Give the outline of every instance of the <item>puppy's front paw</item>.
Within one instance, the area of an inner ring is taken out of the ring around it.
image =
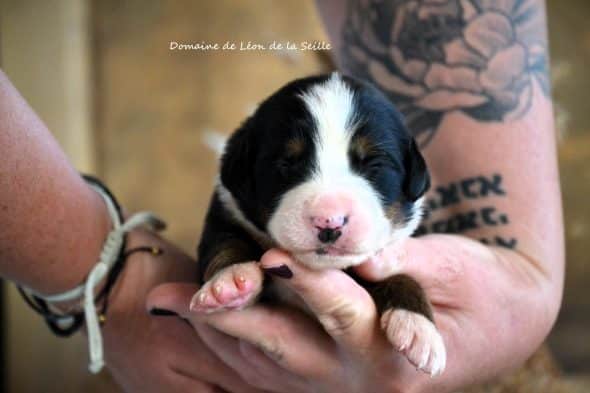
[[[410,363],[411,363],[419,369],[433,377],[440,374],[444,371],[446,363],[446,352],[444,342],[434,324],[423,315],[403,309],[389,309],[381,316],[381,326],[395,349],[404,354]]]
[[[201,288],[193,297],[190,304],[190,310],[194,312],[199,312],[210,313],[227,310],[240,309],[254,303],[262,288],[263,274],[257,262],[249,262],[229,266],[219,271],[208,281],[204,284]]]

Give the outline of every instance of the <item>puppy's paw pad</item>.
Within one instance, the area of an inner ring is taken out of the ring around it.
[[[391,343],[393,344],[394,348],[405,355],[409,362],[419,369],[433,377],[440,374],[444,371],[446,364],[446,351],[443,339],[433,323],[424,316],[417,313],[402,309],[389,309],[381,316],[381,325]]]
[[[229,266],[216,273],[212,278],[207,281],[193,297],[190,304],[190,310],[196,312],[202,312],[209,313],[226,310],[241,309],[253,303],[260,292],[262,288],[263,274],[260,268],[256,262],[248,262]]]

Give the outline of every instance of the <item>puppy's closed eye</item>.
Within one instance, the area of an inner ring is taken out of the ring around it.
[[[290,174],[297,169],[298,161],[296,157],[291,158],[283,157],[276,160],[274,164],[278,173],[284,178],[288,178]]]

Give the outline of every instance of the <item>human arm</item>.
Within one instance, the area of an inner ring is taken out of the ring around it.
[[[488,370],[522,362],[546,336],[553,324],[560,306],[563,280],[564,256],[562,213],[548,69],[549,61],[544,0],[482,1],[446,1],[424,4],[414,1],[377,3],[352,1],[347,8],[335,1],[319,1],[318,5],[333,43],[337,62],[344,72],[369,80],[385,91],[406,117],[409,128],[419,142],[431,173],[433,186],[426,203],[429,213],[418,232],[457,234],[447,238],[459,251],[469,238],[488,244],[481,251],[494,257],[490,261],[455,258],[458,271],[480,271],[474,278],[496,277],[479,284],[496,295],[482,298],[474,305],[482,308],[496,306],[499,310],[491,321],[499,328],[510,326],[506,340],[490,344]]]
[[[106,208],[100,196],[87,186],[79,175],[71,166],[59,146],[45,126],[11,84],[5,74],[0,72],[0,193],[0,276],[30,287],[41,293],[49,294],[62,292],[80,284],[95,262],[110,228],[110,222]]]
[[[11,84],[7,77],[0,70],[0,223],[0,276],[45,294],[60,293],[78,286],[96,263],[111,224],[107,210],[101,197],[87,185],[72,167],[49,131]],[[192,280],[196,277],[196,263],[167,242],[148,233],[137,230],[128,235],[128,249],[143,246],[157,246],[165,251],[160,257],[138,252],[131,255],[109,296],[109,305],[103,330],[106,360],[117,381],[128,391],[160,392],[165,391],[212,391],[216,385],[234,391],[254,391],[242,383],[234,372],[219,361],[189,329],[188,325],[179,319],[150,316],[144,308],[145,295],[152,287],[162,282]]]

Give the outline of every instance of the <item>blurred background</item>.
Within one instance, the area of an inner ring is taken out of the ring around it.
[[[292,78],[329,70],[328,53],[308,51],[225,51],[171,51],[170,42],[188,43],[238,41],[327,41],[312,0],[185,1],[129,0],[0,0],[0,66],[54,133],[78,169],[100,175],[130,211],[145,209],[156,211],[170,223],[167,235],[193,255],[216,169],[214,155],[201,143],[201,134],[210,131],[231,132],[259,101]],[[587,388],[575,391],[590,392],[590,275],[587,254],[590,250],[590,116],[588,67],[590,63],[590,2],[586,0],[548,0],[554,90],[560,146],[559,151],[566,224],[567,252],[567,277],[563,309],[548,343],[565,378]],[[0,329],[3,339],[0,349],[0,392],[118,392],[107,374],[88,376],[85,342],[79,337],[63,341],[51,335],[38,317],[27,308],[9,284],[4,283],[0,305]]]

